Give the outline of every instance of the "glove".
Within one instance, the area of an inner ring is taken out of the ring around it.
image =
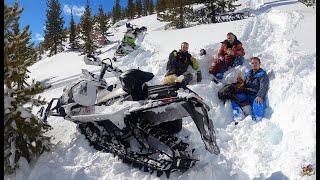
[[[237,73],[237,77],[236,78],[237,82],[239,82],[239,83],[243,82],[242,76],[242,72],[241,71]]]
[[[192,63],[195,63],[196,62],[196,58],[192,57],[191,58]]]
[[[235,88],[236,92],[243,92],[245,89],[245,83],[243,82],[239,82],[241,83],[237,83]]]
[[[220,63],[224,62],[224,57],[219,57],[216,61],[216,63]]]
[[[227,54],[230,55],[234,55],[234,53],[231,48],[228,48],[227,50]]]

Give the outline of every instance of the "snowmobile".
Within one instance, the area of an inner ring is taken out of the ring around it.
[[[127,30],[115,53],[115,55],[120,56],[124,56],[135,50],[138,47],[136,43],[137,39],[142,38],[139,36],[144,36],[144,34],[147,30],[148,29],[144,26],[143,26],[139,28],[138,27],[134,28],[130,23],[128,23],[126,24]]]
[[[220,151],[217,145],[214,129],[212,121],[208,116],[209,107],[204,103],[202,98],[196,93],[188,88],[179,84],[167,85],[146,85],[155,76],[151,73],[136,69],[131,69],[124,72],[116,67],[113,67],[112,62],[110,58],[102,59],[90,55],[83,58],[87,65],[92,65],[101,66],[100,74],[94,74],[82,68],[82,74],[79,80],[65,88],[63,95],[59,98],[53,98],[48,104],[46,108],[42,107],[37,114],[41,121],[49,126],[47,118],[51,116],[59,116],[64,118],[77,124],[77,128],[86,138],[95,149],[111,153],[119,157],[126,163],[150,173],[156,172],[158,177],[165,173],[168,178],[171,172],[178,171],[183,172],[194,166],[198,159],[193,157],[194,150],[187,142],[183,142],[176,134],[182,129],[182,118],[187,117],[191,117],[195,124],[200,134],[206,149],[211,153],[218,155]],[[117,83],[108,85],[104,78],[105,72],[109,72],[118,78]],[[105,110],[98,112],[98,109],[108,109],[108,107],[113,109],[108,111]]]

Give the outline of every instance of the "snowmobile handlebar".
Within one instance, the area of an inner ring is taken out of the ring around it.
[[[84,60],[85,64],[90,65],[101,66],[105,65],[106,66],[110,66],[112,69],[112,62],[110,58],[106,58],[101,60],[99,57],[96,57],[92,55],[86,55],[84,58]],[[108,64],[103,61],[108,60],[110,61],[110,64]]]
[[[106,71],[111,72],[117,77],[119,77],[119,74],[123,73],[121,72],[123,71],[115,67],[113,67],[112,62],[113,61],[109,58],[105,58],[101,60],[99,57],[96,57],[92,55],[86,55],[84,58],[84,60],[85,64],[90,65],[101,66],[100,75],[99,79],[100,78],[101,79],[103,78]],[[106,60],[109,60],[110,63],[103,62]]]

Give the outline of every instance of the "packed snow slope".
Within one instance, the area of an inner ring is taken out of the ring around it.
[[[145,71],[153,72],[155,76],[148,84],[152,85],[160,83],[166,72],[166,65],[169,53],[175,49],[179,49],[181,42],[186,41],[190,44],[189,52],[199,60],[203,78],[202,82],[190,84],[189,87],[200,95],[210,107],[209,116],[213,122],[221,154],[216,156],[205,150],[204,145],[191,118],[185,118],[180,135],[189,135],[189,141],[196,149],[195,153],[200,160],[195,166],[184,173],[175,172],[171,174],[170,179],[192,180],[190,179],[218,180],[253,179],[257,180],[268,179],[315,179],[316,175],[305,177],[300,177],[301,166],[308,164],[315,164],[316,156],[316,30],[316,16],[315,9],[309,8],[295,0],[275,1],[248,1],[242,0],[241,10],[249,10],[253,16],[243,20],[213,24],[208,24],[177,30],[164,30],[165,22],[158,22],[155,15],[144,17],[130,21],[131,23],[149,28],[146,34],[141,40],[140,47],[126,57],[121,57],[114,65],[123,70],[138,68]],[[119,159],[111,154],[100,152],[92,148],[82,135],[77,131],[75,124],[58,117],[50,117],[48,121],[53,127],[47,134],[53,137],[52,141],[55,145],[50,152],[43,153],[37,161],[27,165],[21,161],[21,167],[15,175],[16,179],[47,180],[64,180],[75,179],[80,180],[99,179],[103,180],[124,179],[167,179],[164,175],[160,177],[146,173],[122,163]],[[228,32],[233,32],[243,44],[246,53],[245,57],[247,61],[243,65],[230,70],[225,75],[225,83],[234,82],[236,73],[240,71],[244,72],[249,69],[248,58],[252,56],[260,56],[262,61],[262,68],[269,72],[270,82],[267,101],[268,106],[265,112],[265,117],[262,121],[257,123],[251,120],[251,116],[247,117],[236,126],[233,123],[231,106],[229,102],[225,104],[218,99],[217,92],[222,86],[211,81],[212,75],[208,74],[208,69],[220,46],[220,42],[224,40]],[[73,52],[65,52],[42,60],[29,68],[31,72],[30,76],[39,81],[45,81],[53,86],[42,94],[47,100],[61,96],[63,87],[73,82],[78,78],[82,68],[86,68],[93,72],[98,72],[99,67],[84,65],[83,56]],[[115,35],[110,37],[111,43],[102,48],[101,58],[112,57],[125,31],[124,21],[118,23],[119,27],[110,28]],[[117,81],[109,72],[105,76],[108,83]],[[202,47],[207,50],[207,56],[200,56],[199,52]]]

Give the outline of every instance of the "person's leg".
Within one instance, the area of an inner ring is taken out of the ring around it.
[[[181,83],[182,83],[182,85],[186,86],[186,84],[187,86],[192,79],[193,79],[193,75],[189,72],[184,72],[186,73],[183,73],[184,78]]]
[[[232,66],[233,67],[240,65],[242,65],[244,62],[244,57],[242,56],[238,56],[237,59],[236,57]]]
[[[213,61],[215,62],[210,66],[209,70],[209,74],[210,73],[214,75],[218,74],[217,73],[222,71],[223,67],[223,63],[218,61],[217,58]]]
[[[245,115],[240,106],[235,100],[231,100],[231,104],[233,111],[233,117],[235,122],[237,123],[246,117],[245,116]],[[247,99],[247,95],[244,93],[237,93],[236,95],[241,102],[245,102]]]
[[[252,103],[251,102],[252,106],[252,119],[255,121],[260,121],[263,117],[264,114],[265,100],[261,101],[263,102],[257,103],[255,100],[256,96],[250,96],[249,98]]]
[[[225,62],[221,62],[216,59],[215,58],[215,62],[214,65],[211,65],[209,71],[212,74],[218,79],[223,79],[224,73],[224,72],[228,70],[228,67],[226,63]]]

